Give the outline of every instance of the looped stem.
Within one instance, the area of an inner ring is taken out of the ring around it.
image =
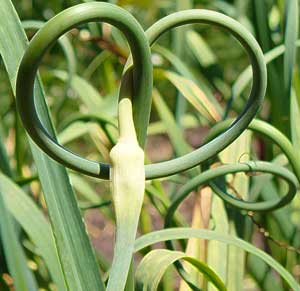
[[[216,137],[208,143],[192,152],[181,157],[168,161],[150,165],[146,165],[146,178],[150,179],[172,175],[191,168],[202,163],[220,152],[230,144],[246,129],[248,125],[255,116],[263,100],[266,91],[267,79],[266,67],[263,54],[258,44],[255,39],[248,30],[243,27],[240,23],[229,17],[213,11],[207,10],[200,10],[194,9],[178,12],[170,15],[157,22],[146,31],[150,44],[152,44],[165,32],[172,28],[187,24],[203,23],[204,24],[211,24],[221,28],[227,31],[237,39],[245,49],[249,57],[253,72],[253,83],[251,92],[247,103],[243,111],[233,123],[223,133]]]
[[[133,116],[136,126],[139,144],[144,147],[144,145],[150,113],[152,82],[152,69],[150,49],[144,32],[142,28],[132,15],[125,10],[117,6],[108,3],[100,2],[92,2],[77,5],[65,10],[54,17],[50,20],[39,30],[31,41],[22,59],[18,72],[16,96],[18,109],[24,126],[27,131],[38,146],[51,157],[62,164],[79,172],[92,176],[104,179],[109,179],[109,169],[110,165],[88,160],[77,155],[68,150],[58,143],[54,137],[50,135],[46,125],[42,124],[37,111],[34,98],[34,85],[38,67],[47,50],[67,31],[81,24],[93,21],[105,21],[119,28],[124,34],[130,46],[133,61],[132,76],[130,87],[129,96],[133,101]]]
[[[126,11],[113,5],[101,2],[91,2],[72,7],[59,14],[49,21],[35,36],[31,42],[23,58],[18,72],[17,89],[17,104],[24,126],[34,141],[51,157],[64,165],[82,173],[104,179],[109,179],[109,164],[99,163],[85,159],[69,151],[59,144],[48,132],[40,121],[34,102],[33,92],[34,82],[38,67],[44,54],[62,34],[77,25],[91,21],[99,20],[108,22],[117,27],[123,32],[128,40],[132,53],[133,67],[129,62],[125,70],[120,91],[121,97],[128,97],[133,100],[133,115],[139,143],[143,148],[145,142],[151,104],[152,78],[152,68],[149,44],[153,44],[158,37],[169,29],[186,24],[196,23],[213,24],[228,31],[239,40],[248,54],[253,70],[253,85],[249,99],[243,111],[239,116],[229,127],[226,131],[204,146],[184,156],[168,161],[145,166],[146,178],[151,179],[168,176],[191,168],[200,164],[218,153],[230,144],[243,132],[254,117],[262,102],[266,88],[266,67],[261,49],[249,31],[236,21],[222,14],[207,10],[188,10],[175,13],[163,18],[147,30],[146,35],[135,19]]]

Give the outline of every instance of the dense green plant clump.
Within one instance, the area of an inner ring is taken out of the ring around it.
[[[1,102],[0,145],[0,290],[118,291],[149,290],[300,290],[300,201],[299,197],[300,163],[299,155],[300,141],[300,111],[299,60],[297,56],[299,18],[298,1],[226,0],[199,0],[155,1],[141,0],[95,1],[60,0],[45,2],[24,0],[20,1],[2,0],[0,7]]]

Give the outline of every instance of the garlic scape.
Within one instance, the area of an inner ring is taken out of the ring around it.
[[[124,290],[133,252],[139,217],[143,201],[145,185],[144,156],[144,151],[139,145],[137,139],[133,120],[131,99],[125,98],[119,102],[119,138],[117,144],[111,149],[110,156],[112,166],[110,174],[112,189],[112,196],[114,205],[116,220],[116,235],[114,253],[114,257],[110,273],[111,275],[108,282],[107,290],[115,291],[116,290]]]

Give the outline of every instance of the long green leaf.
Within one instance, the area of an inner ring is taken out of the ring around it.
[[[233,288],[242,289],[243,283],[244,272],[245,264],[245,255],[243,251],[244,250],[233,248],[229,245],[228,252],[228,259],[227,268],[228,272],[227,277],[227,282],[229,290]],[[251,132],[247,131],[242,133],[240,137],[223,151],[220,155],[223,163],[235,163],[241,159],[242,161],[249,160],[249,155],[247,156],[251,149]],[[243,199],[247,200],[248,198],[245,193],[248,193],[249,178],[241,173],[237,173],[239,174],[234,175],[234,179],[232,182],[233,186],[237,192],[242,194]],[[242,217],[238,213],[234,213],[235,220],[231,219],[229,222],[230,228],[228,234],[235,235],[237,234],[237,230],[238,224]],[[246,156],[242,156],[246,153]]]
[[[59,290],[64,290],[65,288],[64,280],[59,261],[50,225],[43,214],[25,192],[4,175],[0,174],[0,191],[9,210],[13,216],[26,232],[35,245],[37,253],[44,259],[46,264],[49,269],[51,275]]]
[[[17,226],[16,222],[13,218],[8,209],[7,204],[4,199],[4,194],[2,184],[0,181],[0,211],[1,215],[0,226],[0,235],[2,239],[2,242],[9,271],[13,278],[15,287],[20,291],[33,290],[37,290],[37,284],[34,277],[32,273],[29,269],[27,264],[27,260],[23,249],[21,244],[19,240],[18,233],[16,227]],[[0,168],[1,172],[11,177],[12,177],[12,171],[10,167],[9,160],[7,154],[6,149],[3,143],[3,138],[0,126]]]
[[[10,165],[9,158],[5,147],[3,141],[3,137],[2,128],[0,125],[0,169],[2,172],[8,176],[12,177],[12,171]]]
[[[103,62],[111,56],[111,53],[107,51],[102,51],[98,56],[93,59],[93,60],[88,66],[83,73],[84,78],[87,80],[89,80],[94,72],[98,69]]]
[[[276,280],[275,279],[267,264],[266,264],[257,257],[251,254],[250,254],[247,259],[248,270],[251,275],[255,280],[261,288],[263,290],[270,290],[283,291],[282,285]]]
[[[70,83],[70,87],[77,93],[79,98],[85,105],[90,113],[100,115],[108,118],[108,116],[116,116],[117,110],[116,112],[117,104],[117,95],[113,94],[104,99],[96,89],[88,82],[84,79],[77,75],[73,75]],[[54,76],[64,82],[68,82],[68,72],[61,70],[53,70],[52,73]]]
[[[158,113],[161,119],[165,125],[166,126],[166,130],[169,136],[173,146],[178,156],[184,155],[192,150],[191,146],[186,142],[183,136],[183,134],[176,122],[172,114],[163,99],[159,92],[155,89],[153,92],[153,102]]]
[[[193,53],[201,65],[201,66],[205,67],[209,67],[217,62],[217,58],[206,42],[198,33],[193,30],[189,30],[186,34],[187,43],[191,49]]]
[[[65,168],[52,160],[31,142],[30,145],[39,174],[40,180],[43,188],[58,252],[66,284],[66,288],[70,290],[102,290],[104,289],[90,242],[85,229],[76,200],[69,181]],[[0,52],[10,79],[12,89],[15,94],[16,86],[16,77],[20,61],[27,46],[27,40],[19,19],[10,0],[3,0],[0,6]],[[35,88],[35,96],[36,106],[40,116],[49,133],[55,136],[48,110],[44,100],[41,84],[38,82]]]
[[[288,103],[282,105],[282,97],[284,93],[283,87],[283,76],[282,72],[283,70],[282,66],[280,62],[276,63],[273,63],[268,66],[268,91],[270,95],[271,101],[271,115],[272,121],[280,130],[285,131],[287,130],[287,123],[282,121],[282,114],[286,109],[288,107]],[[273,44],[271,36],[272,35],[268,20],[269,18],[270,6],[272,5],[270,1],[252,0],[252,4],[254,17],[254,25],[256,30],[256,34],[258,41],[261,46],[264,53],[269,51],[273,48]]]
[[[293,73],[294,65],[296,57],[296,41],[298,37],[299,16],[298,5],[298,0],[291,0],[286,2],[286,14],[285,37],[285,45],[286,49],[284,55],[284,95],[281,99],[281,105],[284,110],[282,118],[284,118],[284,120],[288,120],[291,112],[290,109],[291,99],[292,85]],[[291,131],[286,133],[289,137]],[[290,123],[288,127],[290,130]]]
[[[75,75],[74,75],[72,79],[70,84],[72,89],[79,95],[81,99],[87,107],[90,113],[91,112],[100,112],[104,109],[102,108],[103,102],[102,97],[96,89],[86,81],[79,76]],[[66,71],[58,70],[53,70],[52,72],[55,77],[65,82],[69,81],[68,80],[68,74]]]
[[[283,102],[286,102],[286,98],[290,99],[292,82],[293,75],[293,71],[296,55],[296,41],[298,37],[299,14],[298,9],[298,0],[291,0],[286,2],[286,15],[285,36],[285,40],[284,45],[285,43],[284,64],[284,87],[285,97]]]
[[[205,82],[202,75],[195,77],[188,66],[179,58],[169,50],[167,48],[159,46],[160,45],[154,45],[153,50],[155,52],[156,52],[162,56],[176,69],[179,74],[188,79],[192,81],[200,87],[218,112],[220,114],[223,110],[213,94],[212,90],[209,87]]]
[[[207,97],[204,93],[194,82],[179,75],[173,72],[169,71],[163,71],[163,75],[172,83],[189,102],[206,118],[210,121],[215,121],[220,120],[220,116],[214,106]]]
[[[207,262],[209,266],[211,266],[224,282],[226,283],[227,276],[228,260],[227,262],[228,254],[228,246],[221,243],[217,241],[212,240],[208,242],[207,253]],[[224,203],[220,198],[215,195],[212,200],[211,213],[212,218],[215,224],[215,230],[219,233],[228,234],[229,230],[229,225],[226,211]],[[208,285],[208,290],[210,291],[214,290],[214,286]],[[220,260],[221,257],[227,258],[223,260]]]
[[[38,290],[36,281],[32,273],[29,269],[27,265],[27,260],[21,245],[15,228],[16,224],[11,215],[8,211],[6,204],[3,198],[4,194],[4,190],[0,181],[0,210],[1,216],[0,229],[0,233],[2,238],[3,246],[9,270],[13,278],[15,288],[19,291],[25,291],[29,290],[36,291]]]
[[[173,31],[173,42],[174,52],[177,57],[181,58],[185,56],[185,51],[186,47],[184,46],[185,36],[187,29],[187,27],[183,26]],[[179,125],[181,125],[181,118],[184,114],[187,108],[187,103],[185,98],[179,93],[178,93],[176,97],[176,106],[175,117],[178,124]],[[192,9],[192,0],[176,0],[174,4],[175,4],[175,10],[178,11],[190,9]]]
[[[90,131],[90,126],[89,122],[88,124],[84,122],[79,121],[73,123],[61,131],[58,135],[58,139],[60,142],[60,143],[65,145],[69,143],[78,138],[88,134]]]
[[[290,107],[291,114],[291,118],[290,116],[291,122],[291,137],[293,146],[297,152],[298,154],[298,150],[300,147],[300,129],[298,125],[298,123],[300,119],[300,111],[299,106],[296,95],[294,90],[292,90],[291,95],[291,109]]]
[[[235,99],[237,99],[250,83],[252,79],[252,71],[250,66],[248,66],[239,76],[235,82],[232,87],[232,92],[234,100]],[[285,45],[280,45],[264,54],[264,58],[267,65],[280,56],[284,53],[286,49]],[[300,40],[298,39],[295,44],[298,49],[300,46]]]
[[[161,279],[168,267],[178,260],[183,260],[189,263],[194,267],[200,272],[204,274],[205,278],[215,286],[219,290],[227,290],[224,284],[215,272],[204,263],[199,261],[192,257],[188,256],[182,252],[161,249],[150,251],[143,259],[139,265],[136,274],[137,279],[139,283],[143,286],[143,290],[155,291],[156,290]]]
[[[282,276],[283,279],[288,283],[292,290],[298,291],[300,290],[300,286],[290,273],[268,254],[248,243],[242,240],[232,236],[217,233],[217,232],[209,230],[203,230],[187,228],[172,228],[168,229],[157,231],[147,234],[137,239],[135,245],[135,250],[136,252],[152,244],[164,241],[170,240],[187,239],[192,237],[218,241],[235,246],[255,255],[261,259],[269,265]]]

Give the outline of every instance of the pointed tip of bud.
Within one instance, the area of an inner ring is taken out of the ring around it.
[[[124,98],[120,100],[118,109],[119,113],[119,129],[120,139],[135,139],[136,141],[136,134],[133,119],[132,104],[130,99],[128,98]]]

